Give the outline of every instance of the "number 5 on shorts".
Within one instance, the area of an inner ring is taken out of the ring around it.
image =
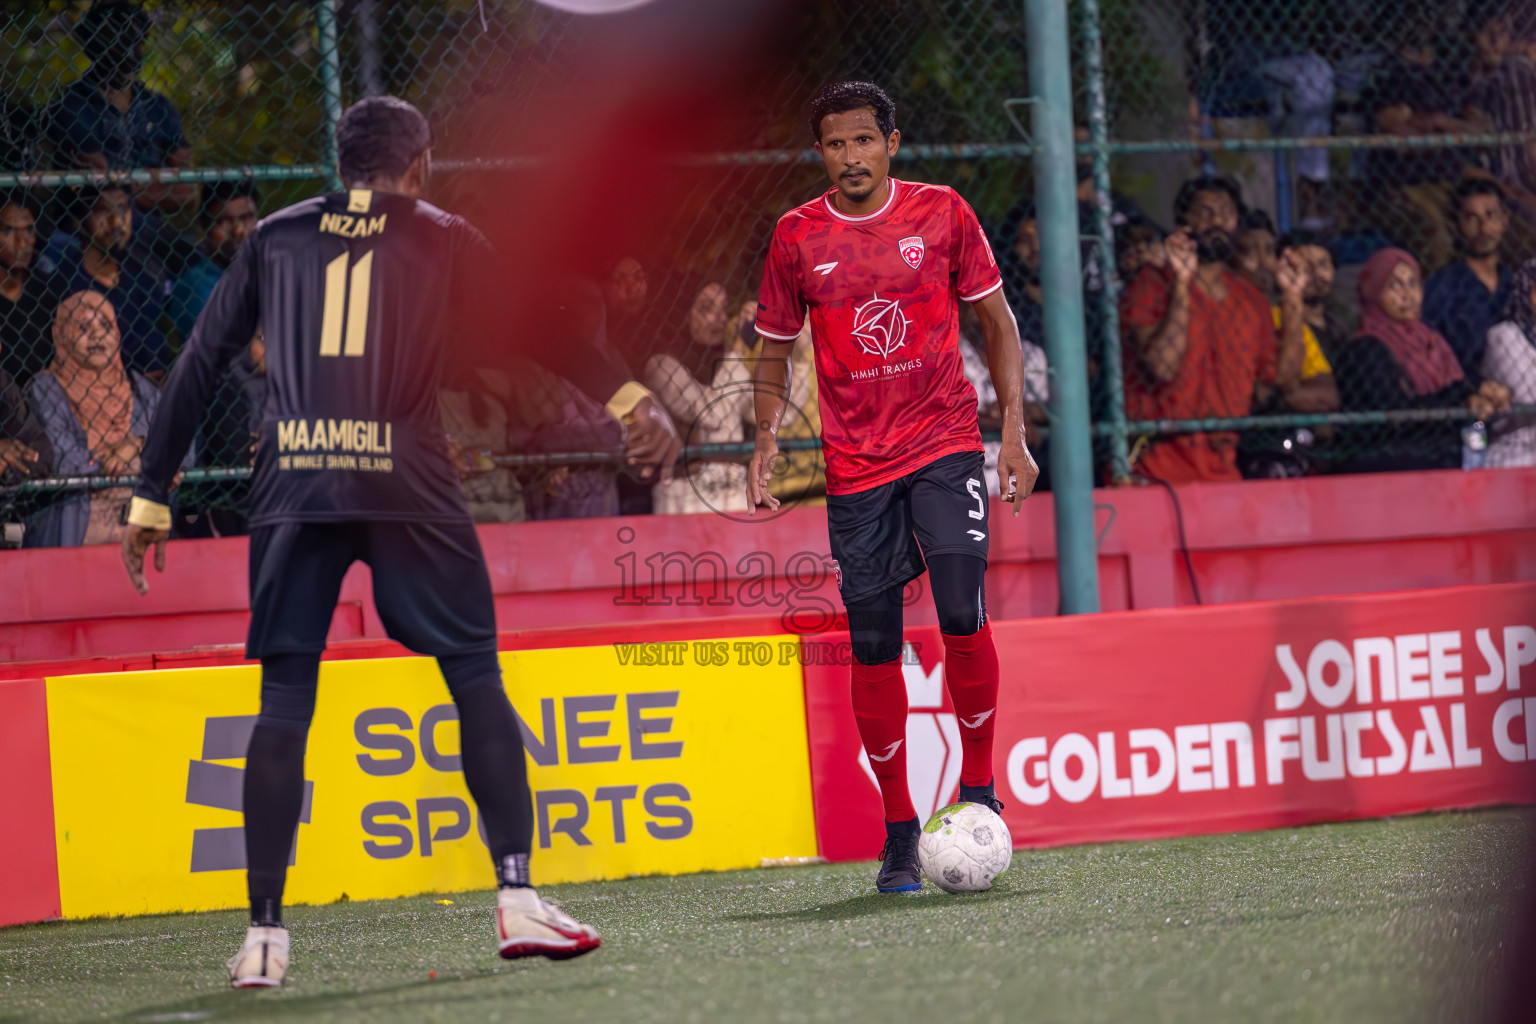
[[[323,358],[344,355],[361,357],[364,353],[370,302],[372,249],[357,260],[350,273],[350,301],[348,301],[348,264],[351,253],[343,253],[327,264],[320,353]],[[343,348],[343,315],[344,307],[346,324],[345,343]]]
[[[982,492],[981,481],[970,477],[967,481],[967,492],[977,501],[977,509],[968,511],[969,517],[978,520],[985,520],[985,497]]]

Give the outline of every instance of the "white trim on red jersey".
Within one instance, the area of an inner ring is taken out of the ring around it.
[[[996,283],[982,291],[972,296],[960,296],[960,300],[970,303],[976,302],[995,292],[1003,286],[1003,281],[1000,277]]]
[[[800,331],[793,334],[781,334],[769,331],[757,325],[755,329],[758,334],[770,340],[783,341],[795,341],[799,336]]]
[[[823,202],[827,210],[835,217],[845,222],[856,223],[868,222],[883,215],[889,211],[895,202],[900,183],[897,179],[888,178],[890,186],[888,197],[885,203],[877,210],[869,214],[861,216],[851,216],[840,213],[836,208],[832,200],[832,192],[823,195]]]

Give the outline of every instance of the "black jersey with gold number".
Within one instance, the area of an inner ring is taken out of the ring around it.
[[[217,376],[260,326],[266,349],[268,393],[259,431],[249,523],[254,527],[273,523],[359,520],[466,521],[467,506],[447,449],[437,401],[450,348],[488,330],[510,336],[515,328],[513,315],[496,316],[494,308],[510,290],[500,262],[482,234],[461,218],[404,195],[358,189],[301,202],[262,221],[216,286],[173,371],[145,447],[137,497],[165,505],[174,474],[194,434]],[[555,344],[535,356],[604,403],[628,378],[611,361],[579,344]]]

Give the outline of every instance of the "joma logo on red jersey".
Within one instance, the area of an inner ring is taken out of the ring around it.
[[[925,249],[923,237],[919,236],[910,236],[899,240],[898,249],[905,262],[915,270],[919,268],[923,261]]]
[[[861,349],[866,353],[888,359],[892,352],[904,345],[906,328],[908,322],[901,312],[897,301],[893,299],[880,300],[877,296],[856,309],[852,335],[859,340]]]

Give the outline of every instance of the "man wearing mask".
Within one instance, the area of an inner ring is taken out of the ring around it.
[[[1237,183],[1223,177],[1205,176],[1185,182],[1176,199],[1174,213],[1179,229],[1167,239],[1167,267],[1145,266],[1122,297],[1122,316],[1127,336],[1124,350],[1127,415],[1132,420],[1243,417],[1276,391],[1288,391],[1299,380],[1303,354],[1301,330],[1276,331],[1269,301],[1256,287],[1232,269],[1243,202]],[[1237,464],[1237,433],[1187,433],[1156,439],[1132,467],[1135,472],[1172,483],[1240,479]]]
[[[137,5],[119,0],[95,3],[78,22],[75,33],[82,51],[91,64],[80,80],[70,85],[46,112],[47,133],[55,149],[55,163],[61,167],[95,170],[191,167],[191,147],[183,133],[180,114],[169,99],[137,82],[143,63],[143,51],[152,22]],[[135,196],[140,210],[170,213],[197,203],[197,184],[150,184]]]

